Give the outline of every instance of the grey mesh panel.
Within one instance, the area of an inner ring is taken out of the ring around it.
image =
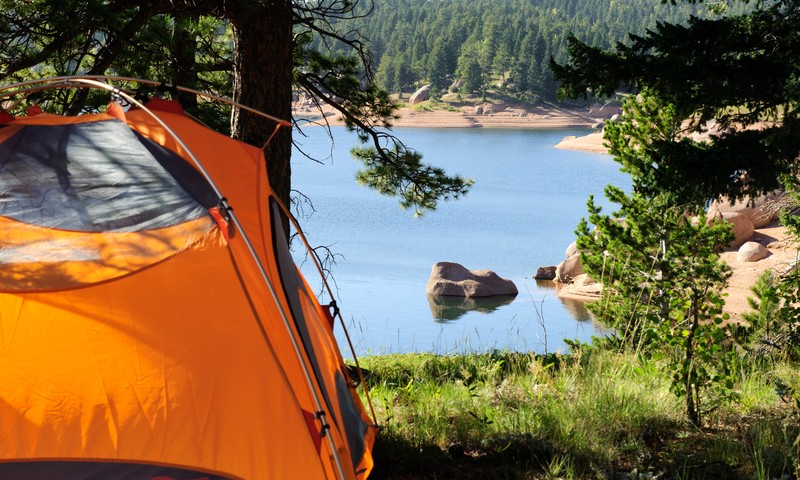
[[[321,377],[319,362],[311,340],[305,316],[300,302],[299,291],[303,291],[309,295],[296,269],[294,261],[290,253],[284,230],[281,224],[281,213],[275,201],[271,199],[270,205],[272,213],[271,217],[274,252],[283,289],[290,308],[292,317],[299,333],[302,344],[309,359],[329,412],[333,412],[330,396]]]
[[[0,215],[39,226],[77,231],[138,231],[174,225],[206,214],[206,210],[191,197],[159,162],[127,125],[117,120],[65,125],[27,125],[0,145]]]
[[[365,437],[368,426],[361,416],[354,401],[349,388],[341,372],[337,372],[335,379],[339,406],[345,421],[348,426],[345,430],[345,435],[350,449],[353,465],[358,465],[363,455],[365,448]]]

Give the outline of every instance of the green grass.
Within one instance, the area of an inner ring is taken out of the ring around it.
[[[428,100],[419,103],[413,106],[414,110],[422,112],[430,112],[438,110],[457,112],[460,110],[448,102],[442,101],[432,100]]]
[[[555,479],[610,478],[742,478],[797,478],[800,453],[800,411],[791,394],[800,383],[797,365],[780,364],[744,368],[738,387],[742,400],[708,415],[708,425],[698,431],[685,420],[682,402],[669,392],[669,380],[660,364],[630,355],[593,350],[568,356],[542,356],[505,352],[452,356],[417,354],[366,357],[361,361],[381,429],[375,448],[376,466],[372,478]]]

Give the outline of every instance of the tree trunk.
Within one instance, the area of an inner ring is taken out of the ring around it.
[[[173,37],[170,47],[173,61],[172,84],[197,89],[196,56],[197,49],[196,40],[196,19],[188,17],[176,17],[173,26]],[[196,108],[198,103],[196,95],[180,92],[178,96],[183,107],[188,110]]]
[[[240,103],[282,119],[291,120],[292,68],[292,5],[290,0],[269,0],[256,2],[243,1],[230,3],[226,14],[231,21],[234,29],[234,100]],[[285,204],[289,205],[291,185],[291,127],[282,127],[265,150],[267,170],[271,185],[276,194]],[[253,145],[262,146],[274,131],[276,126],[273,122],[239,109],[234,109],[231,126],[232,136]]]
[[[689,333],[686,338],[684,364],[688,367],[688,371],[684,372],[685,377],[686,399],[687,416],[693,426],[700,428],[702,424],[699,410],[700,406],[700,386],[696,384],[697,380],[693,374],[694,364],[694,336],[696,331],[699,326],[699,304],[696,292],[692,299],[692,308],[690,314],[692,319],[692,323],[689,328]]]

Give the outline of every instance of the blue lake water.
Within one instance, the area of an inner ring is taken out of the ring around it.
[[[583,135],[587,130],[445,129],[396,129],[396,133],[407,145],[424,153],[423,161],[476,180],[470,192],[460,200],[441,203],[438,209],[415,219],[413,212],[400,209],[397,200],[360,186],[353,180],[359,165],[348,152],[358,142],[354,135],[335,127],[333,144],[321,127],[305,128],[306,137],[294,134],[302,149],[325,163],[312,162],[296,152],[293,156],[293,187],[313,201],[313,214],[299,220],[311,244],[327,246],[338,255],[333,271],[337,299],[358,355],[413,352],[462,353],[500,349],[543,352],[566,351],[563,338],[586,340],[605,331],[592,320],[582,303],[557,298],[552,282],[538,282],[532,278],[538,266],[555,265],[564,258],[565,249],[574,239],[574,231],[580,218],[586,215],[586,200],[591,193],[600,201],[605,184],[627,186],[630,182],[610,156],[558,149],[552,147],[567,135]],[[516,297],[465,305],[457,301],[441,305],[426,295],[426,285],[434,262],[451,260],[471,269],[488,269],[514,281],[520,292]],[[301,268],[314,289],[321,285],[315,268],[306,261]],[[303,262],[302,250],[295,245],[296,260]],[[345,349],[339,326],[336,335]]]

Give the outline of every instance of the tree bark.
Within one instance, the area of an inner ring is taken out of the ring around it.
[[[173,59],[172,83],[180,86],[197,89],[197,78],[196,59],[197,47],[195,37],[195,29],[196,19],[189,17],[176,17],[174,21],[172,41],[170,47]],[[198,106],[197,95],[179,92],[178,95],[181,105],[189,111]]]
[[[685,377],[686,401],[687,415],[692,425],[698,428],[702,427],[699,409],[699,386],[695,383],[696,379],[692,376],[694,356],[694,336],[699,324],[699,305],[697,292],[693,292],[692,303],[692,308],[690,313],[692,320],[686,340],[684,364],[688,366],[689,370],[684,372]]]
[[[292,5],[290,0],[269,0],[258,2],[231,2],[226,13],[234,28],[234,53],[233,64],[234,100],[240,103],[282,119],[291,120],[292,72]],[[291,127],[282,127],[265,149],[268,176],[272,187],[279,199],[289,206],[291,183]],[[261,147],[273,133],[277,125],[263,118],[239,109],[234,109],[231,122],[232,135],[239,140]]]

